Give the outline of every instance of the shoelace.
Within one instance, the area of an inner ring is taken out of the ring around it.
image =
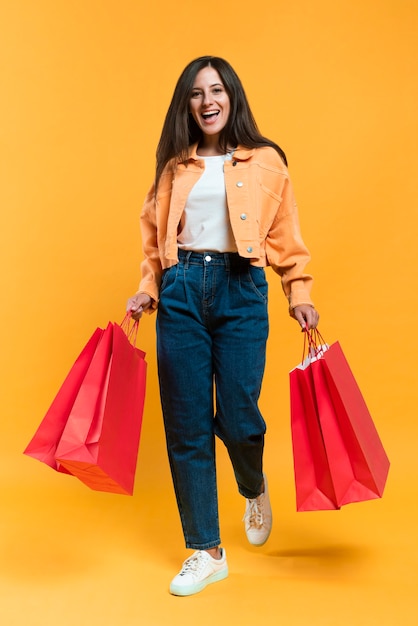
[[[263,525],[263,513],[260,495],[258,498],[248,500],[249,506],[249,511],[244,515],[244,520],[248,520],[249,527],[261,528]]]
[[[180,575],[182,576],[188,573],[197,574],[203,569],[206,564],[207,558],[206,560],[205,555],[200,552],[197,554],[195,554],[190,557],[184,562]]]

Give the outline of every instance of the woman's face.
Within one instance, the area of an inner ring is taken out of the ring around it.
[[[196,76],[190,99],[190,111],[195,121],[203,133],[206,139],[216,139],[227,123],[230,112],[230,100],[218,72],[212,67],[208,66],[199,71]]]

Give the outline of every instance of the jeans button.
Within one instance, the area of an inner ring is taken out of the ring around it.
[[[212,259],[210,255],[206,255],[208,256],[205,256],[205,260],[206,262],[210,262]]]

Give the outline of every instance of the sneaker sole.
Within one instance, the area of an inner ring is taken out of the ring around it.
[[[228,575],[228,568],[227,568],[215,573],[208,577],[204,580],[198,583],[192,585],[184,586],[170,585],[170,594],[178,596],[187,596],[192,595],[201,591],[208,585],[225,579]]]

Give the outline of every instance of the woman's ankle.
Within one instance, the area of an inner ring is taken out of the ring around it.
[[[222,552],[219,546],[212,548],[206,550],[211,557],[217,560],[220,560],[222,557]]]

